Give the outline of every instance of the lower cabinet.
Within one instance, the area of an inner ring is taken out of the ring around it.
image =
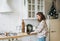
[[[5,40],[0,40],[1,41],[8,41],[8,39],[3,39]]]
[[[18,38],[18,40],[23,41],[37,41],[37,37],[34,35],[30,35],[32,36],[27,36],[20,38]]]
[[[36,35],[28,35],[30,36],[26,36],[18,38],[13,38],[1,40],[0,41],[37,41],[37,39]]]
[[[33,36],[30,36],[30,41],[37,41],[38,40],[36,36],[35,35],[31,35]]]

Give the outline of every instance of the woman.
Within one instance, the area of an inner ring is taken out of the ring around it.
[[[35,31],[30,33],[31,34],[37,34],[38,38],[39,41],[46,41],[46,37],[48,29],[46,23],[46,19],[42,12],[38,12],[37,15],[38,21],[39,23],[36,30]]]

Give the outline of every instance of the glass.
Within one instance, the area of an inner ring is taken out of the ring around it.
[[[41,2],[41,5],[43,5],[43,2]]]
[[[35,4],[35,0],[32,0],[32,4]]]
[[[43,2],[43,0],[39,0],[42,2]]]
[[[35,12],[32,12],[32,16],[34,19],[35,15]]]
[[[38,4],[40,4],[40,0],[38,0]]]
[[[32,5],[32,10],[35,10],[35,5]]]
[[[41,11],[43,11],[43,6],[41,6]]]
[[[31,12],[28,12],[28,17],[31,18]]]
[[[28,5],[28,10],[31,10],[31,5]]]
[[[37,9],[40,10],[40,7],[39,4]]]
[[[41,0],[41,5],[43,5],[43,0]]]
[[[28,3],[31,3],[31,0],[28,0]]]

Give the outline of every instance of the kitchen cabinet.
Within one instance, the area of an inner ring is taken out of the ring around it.
[[[26,19],[36,19],[36,14],[37,12],[41,12],[45,13],[45,9],[44,11],[45,5],[45,0],[24,0],[24,11],[23,18]]]
[[[5,40],[0,40],[1,41],[8,41],[8,39],[3,39]]]
[[[27,36],[20,38],[17,39],[20,41],[37,41],[37,39],[36,35],[31,35],[33,36]]]
[[[11,12],[12,11],[9,5],[7,0],[0,0],[0,12]]]
[[[7,39],[5,40],[0,40],[1,41],[9,41]]]
[[[31,41],[29,39],[31,38],[28,36],[25,37],[24,38],[23,36],[22,41]]]
[[[37,39],[36,35],[31,35],[33,36],[27,36],[19,38],[16,39],[18,40],[14,39],[13,41],[37,41]]]
[[[50,33],[50,41],[60,41],[60,19],[52,19],[50,20],[49,21],[49,25],[50,25],[49,27],[50,31],[49,29]]]
[[[30,37],[31,40],[29,41],[37,41],[37,36],[35,35],[31,36]]]
[[[29,35],[27,36],[26,36],[18,38],[13,38],[1,39],[0,41],[37,41],[37,39],[36,35]]]
[[[26,33],[21,33],[15,36],[0,36],[0,41],[37,41],[37,39],[36,35],[29,35]]]

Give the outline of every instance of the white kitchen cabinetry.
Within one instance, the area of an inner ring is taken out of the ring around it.
[[[0,41],[37,41],[37,39],[36,35],[27,35],[29,36],[25,36],[18,38],[14,38],[2,39]]]
[[[0,40],[1,41],[8,41],[8,39],[3,39],[5,40]]]
[[[45,6],[44,3],[45,5],[45,0],[24,0],[24,11],[23,18],[26,19],[36,19],[36,14],[37,12],[41,12],[45,13],[45,9],[44,11]]]
[[[31,41],[29,39],[31,38],[28,36],[25,37],[24,38],[23,36],[22,41]]]
[[[11,12],[12,11],[9,5],[7,0],[0,0],[0,12]]]
[[[19,37],[17,41],[37,41],[37,37],[34,35],[30,36],[27,36],[20,38]]]
[[[34,36],[30,36],[30,41],[37,41],[37,39],[36,35],[32,35]]]

